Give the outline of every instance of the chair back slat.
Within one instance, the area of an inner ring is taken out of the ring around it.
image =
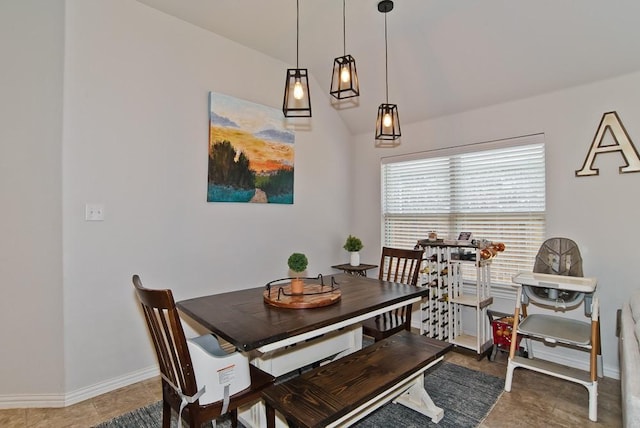
[[[149,332],[153,342],[161,373],[174,385],[180,388],[183,393],[190,396],[197,392],[197,386],[192,367],[191,358],[187,348],[186,339],[171,290],[153,290],[144,288],[139,277],[135,274],[133,281],[137,294],[142,306]]]
[[[420,266],[423,255],[423,249],[414,250],[383,247],[380,264],[379,279],[386,281],[394,282],[413,285],[417,285]]]
[[[416,286],[418,282],[419,273],[423,255],[423,249],[416,249],[414,250],[383,247],[381,257],[379,275],[379,279],[385,281],[389,282],[406,284]],[[410,330],[411,322],[411,305],[407,305],[379,315],[374,318],[367,320],[363,323],[363,329],[364,333],[372,337],[377,341],[403,330]]]

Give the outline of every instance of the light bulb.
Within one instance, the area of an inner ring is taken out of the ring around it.
[[[301,83],[299,79],[296,79],[294,86],[293,93],[294,98],[297,100],[301,100],[304,96],[304,91]]]
[[[347,66],[343,66],[341,69],[341,79],[343,83],[348,83],[350,80],[350,75],[349,70]]]
[[[389,113],[385,113],[383,117],[383,126],[388,128],[389,127],[392,125],[392,118],[390,114]]]

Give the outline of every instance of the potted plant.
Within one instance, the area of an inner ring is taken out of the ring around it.
[[[303,280],[299,277],[301,273],[305,271],[308,264],[308,260],[305,254],[301,253],[292,253],[288,259],[288,266],[290,270],[297,274],[295,278],[292,279],[291,284],[291,290],[292,294],[303,294],[303,290],[304,286]]]
[[[349,235],[343,247],[346,251],[350,252],[350,264],[353,266],[360,266],[360,257],[359,252],[363,247],[362,241],[358,238],[354,236]]]

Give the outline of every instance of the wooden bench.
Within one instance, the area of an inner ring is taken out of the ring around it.
[[[381,341],[289,380],[272,386],[263,391],[262,395],[265,402],[268,428],[275,428],[276,410],[285,418],[289,426],[300,427],[322,427],[350,425],[390,401],[400,403],[431,417],[435,423],[443,417],[443,410],[434,405],[424,388],[424,372],[439,361],[453,346],[448,343],[403,331]]]

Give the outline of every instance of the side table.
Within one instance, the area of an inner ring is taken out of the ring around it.
[[[348,263],[345,264],[333,265],[332,268],[336,269],[341,270],[346,273],[356,276],[361,276],[366,277],[367,275],[366,271],[370,269],[378,268],[378,265],[366,264],[361,264],[357,266],[353,266]]]

